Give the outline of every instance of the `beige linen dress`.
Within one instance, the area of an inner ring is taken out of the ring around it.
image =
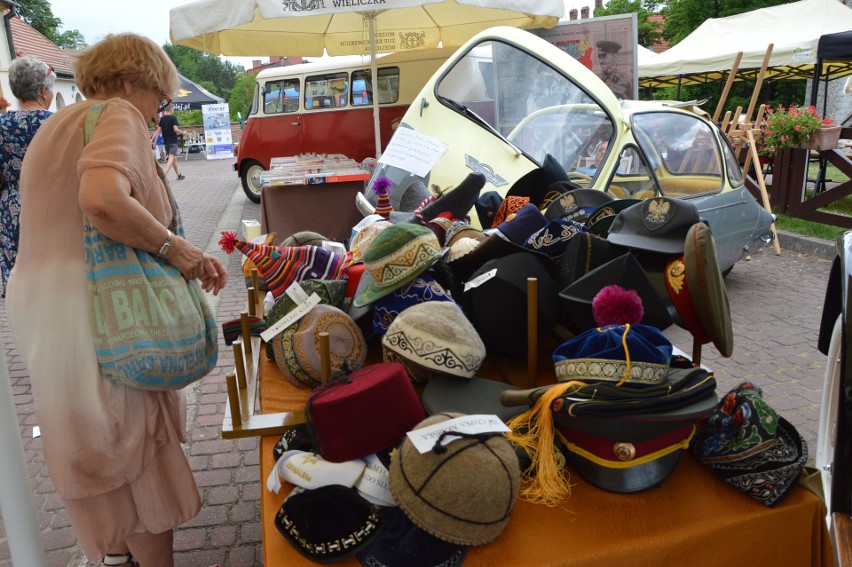
[[[106,103],[89,144],[83,147],[83,122],[93,100],[64,107],[42,126],[27,151],[21,175],[20,249],[7,289],[7,313],[16,343],[30,373],[36,416],[41,430],[45,459],[54,484],[63,501],[84,552],[91,561],[119,549],[126,536],[136,532],[161,533],[192,518],[201,509],[198,491],[180,443],[185,441],[186,408],[182,392],[147,392],[116,384],[101,378],[92,338],[83,243],[83,217],[78,204],[79,178],[88,168],[114,167],[130,181],[133,196],[166,227],[172,215],[165,189],[158,176],[142,116],[136,108],[121,99],[112,99]]]

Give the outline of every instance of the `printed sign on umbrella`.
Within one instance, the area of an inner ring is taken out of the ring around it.
[[[436,47],[458,47],[475,34],[493,26],[507,26],[524,28],[553,27],[564,13],[564,0],[215,0],[199,0],[170,10],[170,30],[172,42],[217,55],[242,56],[277,55],[300,56],[323,56],[324,50],[330,55],[363,54],[370,56],[372,84],[377,86],[375,54]],[[372,96],[377,158],[381,151],[377,96]]]

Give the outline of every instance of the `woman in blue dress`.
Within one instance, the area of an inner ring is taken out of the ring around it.
[[[19,187],[19,175],[26,150],[41,124],[52,114],[48,109],[51,105],[54,97],[54,82],[57,77],[53,68],[34,56],[29,55],[14,59],[9,68],[8,77],[12,92],[19,102],[18,108],[0,115],[0,153],[0,285],[0,291],[5,296],[6,284],[17,255],[19,230],[18,219],[20,210]]]

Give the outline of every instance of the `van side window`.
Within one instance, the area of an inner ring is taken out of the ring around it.
[[[298,78],[291,78],[274,81],[269,81],[264,86],[264,112],[268,114],[289,113],[298,112],[299,102],[300,86]]]
[[[305,81],[306,86],[305,91],[305,109],[337,108],[346,107],[349,93],[349,78],[347,72],[308,76]]]
[[[379,104],[392,103],[399,101],[399,82],[400,72],[399,67],[387,67],[378,69],[377,75],[378,89],[378,100]],[[351,104],[354,106],[372,105],[373,88],[371,82],[371,74],[369,69],[363,70],[352,71],[352,85]]]

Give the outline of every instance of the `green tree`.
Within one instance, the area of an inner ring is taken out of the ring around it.
[[[649,17],[654,14],[658,3],[656,0],[612,0],[602,8],[598,8],[594,10],[594,17],[609,16],[622,14],[637,13],[637,19],[638,43],[646,47],[651,48],[656,41],[662,37],[662,33],[658,29],[658,23],[649,21]]]
[[[726,17],[766,7],[789,3],[790,0],[668,0],[661,12],[665,19],[663,37],[672,45],[676,44],[688,35],[708,19]]]
[[[237,75],[234,86],[232,89],[228,98],[230,112],[232,121],[238,120],[236,114],[238,111],[243,119],[247,117],[252,101],[255,85],[255,76],[245,72]]]
[[[54,15],[49,0],[17,0],[18,7],[16,12],[21,19],[61,48],[72,49],[78,49],[86,46],[84,37],[77,29],[61,32],[62,20]]]
[[[223,61],[218,57],[184,46],[179,45],[165,44],[163,48],[175,65],[179,73],[191,80],[200,84],[214,95],[224,98],[228,96],[234,85],[234,79],[243,69],[239,66],[229,62]]]

